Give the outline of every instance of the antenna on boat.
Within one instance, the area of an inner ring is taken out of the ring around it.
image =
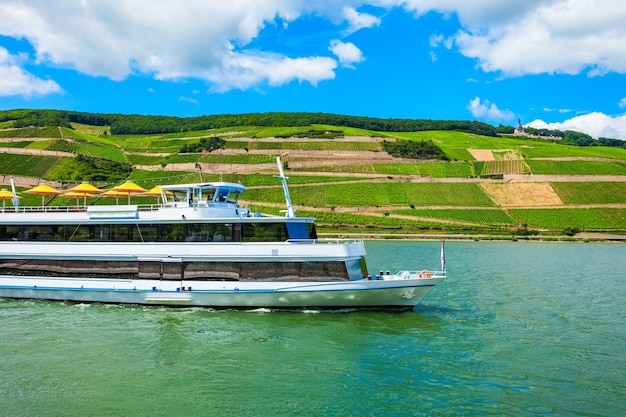
[[[443,273],[445,274],[446,272],[446,265],[445,254],[445,250],[444,241],[442,241],[441,248],[441,268]]]
[[[285,177],[280,156],[277,156],[277,163],[280,175],[281,176],[273,176],[279,178],[280,178],[282,183],[286,201],[287,208],[286,217],[296,217],[295,212],[293,208],[289,192],[287,182],[288,177]]]
[[[13,194],[12,201],[14,205],[16,213],[19,209],[19,199],[16,193],[16,190],[13,178],[10,179],[10,180]]]

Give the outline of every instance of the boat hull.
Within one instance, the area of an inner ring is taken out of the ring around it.
[[[211,281],[202,282],[192,281],[167,282],[154,280],[116,280],[106,279],[98,280],[90,279],[26,277],[0,276],[0,297],[22,299],[37,299],[82,302],[176,306],[186,307],[191,306],[219,308],[236,308],[241,309],[264,308],[294,309],[299,308],[323,308],[327,309],[346,308],[414,308],[444,277],[439,277],[407,279],[365,280],[334,282],[259,282],[255,283]]]

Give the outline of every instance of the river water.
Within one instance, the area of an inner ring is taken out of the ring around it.
[[[412,312],[356,311],[322,312],[224,311],[30,301],[0,300],[0,416],[448,416],[452,415],[545,416],[626,416],[626,311],[625,298],[626,245],[601,243],[447,242],[446,251],[449,277]],[[383,242],[367,242],[369,270],[439,268],[439,243],[435,242]]]

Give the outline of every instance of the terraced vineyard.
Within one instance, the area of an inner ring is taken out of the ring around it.
[[[485,225],[504,226],[515,226],[517,223],[515,219],[503,210],[499,209],[473,209],[422,209],[400,210],[395,210],[391,213],[402,215],[411,216],[427,219],[442,220],[447,222],[463,224]]]

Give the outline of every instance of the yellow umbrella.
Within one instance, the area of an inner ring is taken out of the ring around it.
[[[14,196],[14,194],[6,189],[2,189],[1,191],[0,189],[0,200],[1,198],[3,202],[3,206],[2,208],[4,212],[6,201],[7,200],[15,198],[13,197],[22,198],[19,196]]]
[[[119,204],[119,197],[122,197],[127,195],[127,193],[119,191],[113,189],[111,190],[106,191],[101,195],[108,197],[115,197],[116,199],[116,205]]]
[[[0,192],[0,199],[12,199],[14,196],[12,192],[7,190],[8,189],[1,189]]]
[[[144,195],[149,196],[161,196],[162,190],[160,187],[156,186],[149,190],[144,192]]]
[[[33,194],[37,194],[42,196],[42,207],[44,206],[45,198],[46,195],[57,195],[61,193],[61,192],[50,186],[43,184],[41,184],[31,189],[24,191],[26,193]]]
[[[119,186],[113,187],[112,190],[117,191],[124,193],[124,195],[128,195],[128,203],[130,206],[130,198],[131,194],[138,194],[145,193],[147,189],[145,189],[131,181],[127,181]]]
[[[113,187],[113,190],[120,191],[128,193],[143,193],[147,190],[143,188],[135,183],[131,181],[127,181],[119,186]]]
[[[81,198],[85,199],[84,200],[84,204],[86,207],[86,199],[89,198],[95,197],[96,196],[87,192],[73,191],[69,191],[63,194],[66,197],[70,198],[74,198],[77,200],[76,203],[78,207],[78,200]]]
[[[92,185],[88,183],[85,182],[80,184],[69,189],[68,191],[71,192],[83,193],[96,194],[102,193],[103,191]]]
[[[160,187],[156,186],[143,193],[143,195],[153,197],[157,197],[157,202],[158,204],[158,200],[162,195],[162,190]],[[168,191],[165,193],[168,195],[172,195],[172,192]]]

